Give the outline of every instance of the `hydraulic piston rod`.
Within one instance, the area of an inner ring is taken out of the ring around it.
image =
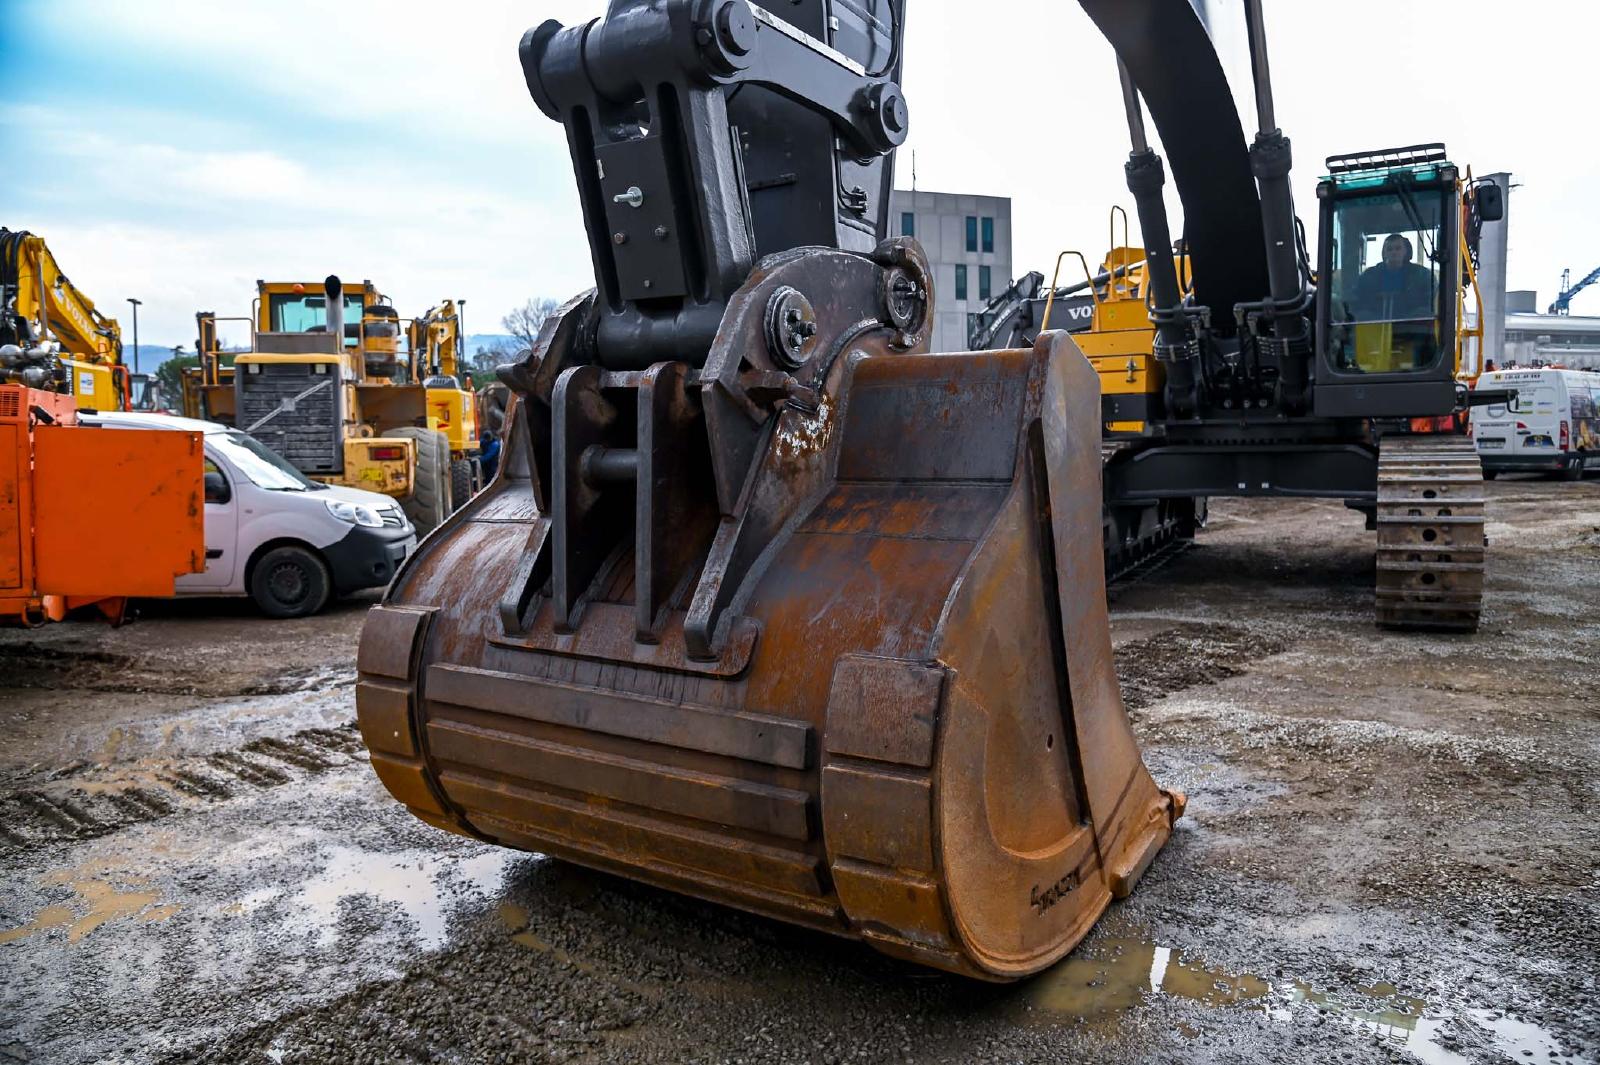
[[[1276,125],[1263,19],[1260,0],[1244,0],[1259,131],[1250,149],[1251,167],[1259,187],[1270,298],[1264,309],[1272,327],[1280,369],[1282,398],[1288,408],[1295,411],[1304,407],[1309,355],[1303,305],[1305,292],[1296,236],[1296,222],[1289,177],[1292,166],[1291,142]]]
[[[1195,353],[1185,326],[1169,225],[1163,197],[1165,174],[1162,159],[1149,147],[1138,91],[1128,67],[1119,60],[1118,68],[1133,149],[1125,166],[1128,187],[1134,198],[1147,253],[1147,273],[1155,306],[1150,314],[1158,332],[1153,353],[1167,365],[1166,401],[1170,409],[1181,417],[1194,414],[1198,404]]]

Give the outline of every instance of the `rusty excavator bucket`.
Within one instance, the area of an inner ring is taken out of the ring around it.
[[[600,284],[549,319],[529,356],[501,373],[512,391],[502,468],[492,483],[424,541],[367,620],[359,648],[358,719],[378,775],[394,795],[427,823],[871,943],[887,953],[973,977],[1007,981],[1041,970],[1073,948],[1113,898],[1127,893],[1170,835],[1184,798],[1156,787],[1141,760],[1113,674],[1103,581],[1098,376],[1066,333],[1046,333],[1032,349],[927,355],[934,294],[926,260],[913,240],[863,241],[855,213],[884,220],[893,125],[906,122],[893,71],[865,74],[899,49],[876,23],[846,21],[834,38],[853,70],[809,27],[795,28],[743,3],[614,2],[606,19],[568,30],[549,22],[524,38],[522,57],[536,101],[567,125]],[[819,114],[818,169],[785,145],[797,182],[838,180],[835,151],[877,155],[856,173],[859,213],[827,186],[822,222],[797,218],[793,201],[762,201],[769,161],[736,131]],[[736,108],[723,89],[744,77]]]

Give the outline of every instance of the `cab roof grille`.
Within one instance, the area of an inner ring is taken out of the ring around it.
[[[1383,170],[1442,162],[1446,160],[1445,144],[1441,143],[1429,143],[1396,148],[1331,156],[1326,159],[1326,165],[1330,176],[1364,171]]]

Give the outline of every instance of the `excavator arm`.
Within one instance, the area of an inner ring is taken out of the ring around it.
[[[407,330],[408,346],[412,354],[413,371],[418,380],[432,376],[448,376],[460,380],[464,339],[461,329],[461,317],[457,300],[444,300],[440,305],[430,308],[423,316],[411,320]]]
[[[26,231],[0,230],[0,348],[16,347],[16,353],[0,353],[0,378],[73,393],[85,407],[104,406],[107,391],[114,395],[115,406],[125,408],[129,391],[119,323],[98,311],[93,301],[67,278],[43,238]]]

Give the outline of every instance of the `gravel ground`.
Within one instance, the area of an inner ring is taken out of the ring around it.
[[[1155,776],[1189,792],[1189,813],[1132,898],[1114,907],[1074,956],[1032,982],[994,988],[896,963],[859,946],[427,828],[395,807],[368,770],[352,721],[353,648],[367,599],[312,620],[272,624],[234,602],[166,605],[119,631],[81,623],[0,635],[0,984],[0,1061],[101,1062],[1311,1062],[1600,1062],[1600,833],[1591,817],[1600,787],[1600,487],[1504,478],[1489,485],[1491,556],[1486,624],[1475,638],[1384,635],[1370,627],[1371,536],[1337,503],[1217,501],[1199,545],[1113,595],[1113,625],[1124,692]]]

